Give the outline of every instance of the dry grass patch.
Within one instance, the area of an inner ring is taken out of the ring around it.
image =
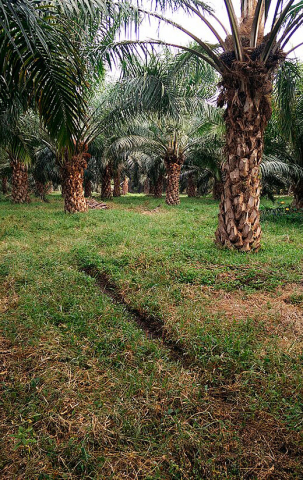
[[[160,204],[159,206],[151,210],[145,210],[141,212],[144,215],[155,215],[160,213],[164,213],[163,208],[162,210]]]
[[[0,314],[3,314],[9,310],[16,308],[18,301],[18,296],[15,290],[15,284],[14,279],[10,279],[3,282],[3,283],[0,287]]]
[[[278,289],[274,292],[261,292],[249,294],[239,290],[230,292],[223,290],[218,290],[212,287],[208,287],[182,286],[182,294],[185,300],[193,302],[193,304],[200,303],[204,310],[207,316],[220,316],[226,321],[231,323],[244,321],[248,316],[253,319],[264,324],[265,328],[269,333],[278,335],[290,342],[296,341],[303,342],[303,314],[302,305],[290,302],[290,298],[301,298],[303,295],[303,284],[290,284]],[[199,320],[203,323],[203,317]]]

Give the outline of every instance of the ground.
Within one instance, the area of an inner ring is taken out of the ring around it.
[[[109,202],[110,209],[69,216],[63,213],[63,201],[58,195],[51,195],[49,204],[12,205],[6,200],[0,201],[0,429],[0,479],[231,479],[303,479],[303,427],[302,373],[303,319],[303,220],[301,214],[266,215],[263,225],[263,248],[258,254],[248,255],[218,249],[213,241],[217,220],[218,204],[210,199],[188,199],[182,196],[180,206],[170,207],[150,197],[130,195]]]

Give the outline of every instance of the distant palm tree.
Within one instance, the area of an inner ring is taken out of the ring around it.
[[[213,198],[220,201],[223,190],[222,167],[224,159],[223,154],[225,127],[223,116],[221,110],[213,107],[209,107],[203,116],[197,129],[194,141],[186,156],[186,158],[182,172],[182,178],[187,178],[189,196],[195,196],[197,187],[200,190],[207,190],[208,184],[211,180],[213,183]]]
[[[283,160],[289,165],[288,176],[291,180],[294,196],[294,206],[299,209],[303,209],[303,176],[302,172],[303,166],[303,64],[291,62],[286,62],[277,77],[275,93],[276,113],[276,120],[277,120],[281,138],[284,147],[282,152],[277,149],[277,157]],[[287,144],[289,148],[285,148]]]
[[[11,109],[0,115],[0,149],[2,152],[2,157],[6,158],[10,165],[12,173],[12,199],[14,203],[27,203],[30,201],[28,185],[28,167],[35,157],[36,151],[39,146],[40,134],[40,127],[38,117],[29,111],[25,114],[20,113],[16,115],[17,105]]]
[[[156,187],[153,177],[158,179],[160,184],[156,191],[162,194],[163,176],[166,175],[166,204],[171,205],[176,205],[180,203],[180,198],[179,194],[181,169],[185,161],[187,170],[192,173],[200,169],[204,170],[210,167],[220,179],[220,166],[214,138],[206,137],[206,118],[208,111],[213,109],[209,107],[205,111],[205,119],[186,116],[175,121],[168,117],[157,118],[157,116],[149,116],[145,119],[141,116],[132,126],[132,135],[120,139],[120,143],[129,154],[130,159],[142,165],[141,169],[145,171],[152,183]]]
[[[36,193],[41,199],[41,200],[46,201],[46,195],[52,185],[59,185],[61,182],[60,172],[56,161],[55,148],[48,143],[47,145],[42,142],[41,141],[41,145],[38,149],[32,162],[30,170],[35,181]]]
[[[163,158],[159,152],[157,155],[157,148],[154,152],[146,153],[142,150],[136,150],[135,146],[135,150],[130,152],[127,156],[127,167],[133,177],[139,176],[140,183],[144,183],[144,193],[149,194],[153,194],[155,198],[162,198],[165,176],[165,167]]]
[[[149,139],[150,151],[146,152],[147,144],[142,151],[148,154],[151,162],[156,164],[159,157],[165,166],[167,180],[166,193],[166,204],[171,205],[179,204],[179,182],[181,170],[184,160],[184,149],[188,142],[188,137],[191,133],[191,129],[193,125],[191,120],[205,110],[205,99],[214,94],[214,85],[217,79],[215,72],[207,63],[201,62],[198,67],[196,62],[191,62],[181,56],[174,57],[167,52],[163,56],[151,55],[148,63],[134,61],[131,65],[116,93],[128,100],[129,108],[129,115],[141,114],[142,118],[134,122],[134,128],[130,128],[128,133],[130,142],[132,134],[136,136],[140,145],[145,137]],[[160,197],[160,185],[161,179],[159,179],[158,193]]]

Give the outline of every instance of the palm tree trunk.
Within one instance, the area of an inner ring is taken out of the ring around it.
[[[213,199],[216,200],[221,200],[221,196],[223,192],[223,182],[215,177],[214,179],[213,188]]]
[[[129,190],[129,180],[126,176],[123,181],[122,190],[122,195],[127,195]]]
[[[241,65],[238,71],[234,72],[228,77],[223,78],[222,86],[224,88],[218,100],[227,104],[225,116],[227,132],[226,137],[226,160],[223,167],[223,174],[224,186],[220,205],[219,224],[216,234],[216,240],[218,244],[243,251],[256,251],[260,248],[261,232],[259,207],[260,203],[260,181],[259,168],[262,157],[264,145],[264,131],[272,112],[271,109],[270,96],[272,89],[272,78],[265,67],[252,63],[246,71]]]
[[[169,205],[178,205],[180,202],[179,192],[181,168],[184,162],[184,158],[181,154],[178,156],[174,154],[169,152],[166,156],[164,162],[165,160],[165,165],[167,176],[166,202]]]
[[[294,198],[292,205],[294,208],[299,209],[303,209],[303,180],[299,181],[293,188]]]
[[[23,163],[15,159],[11,159],[12,177],[12,199],[13,203],[18,204],[30,203],[29,191],[28,182],[28,171],[27,166]]]
[[[144,194],[147,195],[150,193],[150,182],[149,178],[146,178],[145,182],[144,183]]]
[[[114,176],[114,184],[113,197],[119,197],[121,196],[120,179],[120,173],[119,169],[115,171]]]
[[[84,176],[84,194],[85,198],[90,198],[92,195],[92,183],[90,179],[86,179]]]
[[[159,175],[155,184],[154,191],[154,197],[157,198],[162,198],[163,186],[163,175]]]
[[[84,194],[83,184],[84,180],[84,170],[87,165],[86,154],[80,154],[71,158],[73,159],[68,159],[61,168],[62,182],[63,180],[62,189],[64,196],[65,204],[64,208],[65,212],[72,213],[86,212],[88,209]]]
[[[6,176],[3,176],[2,179],[2,191],[3,195],[6,195],[8,192],[8,180]]]
[[[44,184],[41,182],[35,179],[35,184],[36,196],[38,196],[42,201],[46,202],[46,195],[48,190],[49,184]]]
[[[112,173],[112,169],[110,164],[108,164],[104,169],[102,177],[101,188],[101,198],[104,199],[110,199],[112,196],[111,185]]]
[[[193,198],[197,196],[197,191],[195,182],[193,173],[189,173],[188,177],[187,178],[187,194],[189,198]]]

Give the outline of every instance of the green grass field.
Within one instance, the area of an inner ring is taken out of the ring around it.
[[[231,479],[303,479],[303,398],[302,394],[303,330],[303,215],[267,216],[263,223],[263,248],[258,254],[248,255],[218,249],[213,242],[218,206],[212,199],[182,199],[179,207],[166,207],[164,201],[140,195],[131,195],[109,202],[110,209],[69,216],[64,214],[62,198],[51,194],[48,205],[37,201],[25,206],[12,205],[6,200],[0,201],[0,330],[0,478],[7,479]],[[148,331],[149,322],[160,327]]]

